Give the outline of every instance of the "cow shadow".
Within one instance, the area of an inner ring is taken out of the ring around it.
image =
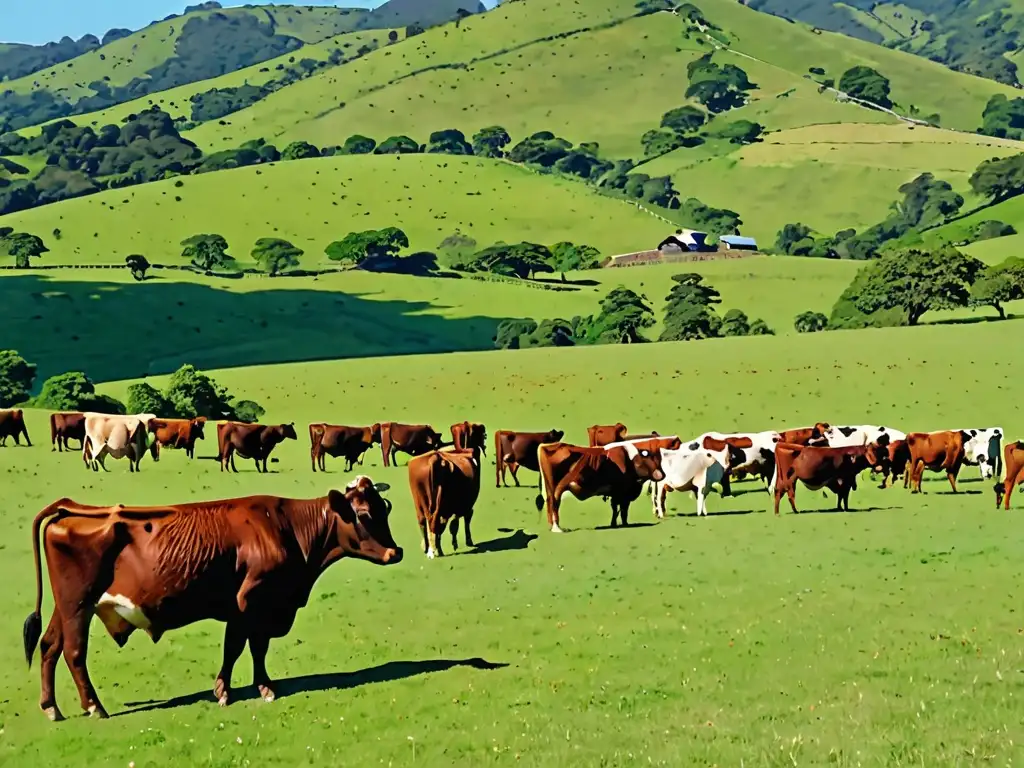
[[[745,509],[743,510],[730,510],[712,511],[705,517],[718,517],[741,516],[755,514],[761,510]],[[682,518],[695,518],[699,517],[696,512],[678,512],[671,516]]]
[[[467,555],[484,554],[493,553],[526,550],[531,542],[537,539],[539,535],[525,533],[521,528],[512,532],[509,536],[476,543],[474,547],[460,554]],[[499,529],[499,532],[510,532],[512,529]]]
[[[274,681],[274,691],[278,699],[294,695],[317,692],[345,690],[367,685],[392,682],[422,675],[447,671],[459,667],[467,667],[478,670],[493,670],[509,667],[508,663],[487,661],[479,657],[461,660],[437,659],[414,661],[394,661],[354,672],[339,672],[298,676]],[[112,715],[116,717],[190,706],[200,703],[217,703],[212,688],[164,700],[126,702],[127,709]],[[232,689],[232,702],[248,701],[260,698],[257,689],[252,685]]]
[[[609,525],[599,526],[589,529],[584,528],[577,530],[582,531],[590,530],[593,531],[617,531],[630,529],[651,527],[657,525],[657,523],[651,522],[631,522],[627,525],[623,525],[613,526]]]

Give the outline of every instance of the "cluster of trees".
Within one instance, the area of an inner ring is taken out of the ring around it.
[[[711,114],[718,114],[744,105],[749,97],[749,91],[756,88],[743,69],[733,64],[719,65],[712,61],[712,54],[708,53],[686,65],[689,84],[684,97],[700,102]]]
[[[673,275],[672,279],[675,284],[666,297],[666,306],[663,329],[658,341],[682,341],[721,337],[760,335],[773,335],[774,331],[761,319],[750,320],[744,312],[738,309],[731,309],[721,317],[714,308],[722,302],[719,292],[710,285],[705,283],[702,275],[695,273]]]
[[[1004,303],[1024,298],[1024,260],[1018,257],[1010,257],[1000,263],[983,269],[971,287],[970,305],[976,307],[991,307],[995,309],[1002,320],[1006,318]]]
[[[72,59],[122,37],[127,30],[119,30],[115,29],[108,32],[101,40],[94,35],[86,34],[77,41],[66,36],[57,41],[42,45],[10,44],[0,51],[0,70],[7,80],[11,81]]]
[[[147,383],[134,384],[128,388],[126,404],[106,395],[98,394],[91,379],[84,372],[69,372],[53,376],[44,381],[37,396],[32,397],[31,392],[36,378],[37,366],[28,362],[16,350],[0,350],[0,409],[20,405],[58,411],[84,411],[115,414],[136,413],[151,413],[162,418],[191,418],[196,416],[252,422],[258,421],[266,411],[253,400],[239,400],[206,374],[187,364],[178,369],[169,379],[163,393]]]
[[[867,66],[859,65],[846,70],[841,77],[837,88],[849,96],[889,109],[893,108],[893,103],[890,97],[891,87],[889,80],[877,71]]]
[[[0,254],[14,258],[16,267],[27,270],[31,265],[31,259],[41,256],[49,251],[40,237],[26,232],[16,232],[12,227],[0,227]]]
[[[1003,158],[995,158],[981,162],[969,179],[970,186],[978,196],[990,198],[993,205],[1024,193],[1024,153]]]
[[[596,268],[601,260],[601,253],[592,246],[564,241],[549,247],[545,245],[525,242],[511,244],[500,243],[477,250],[476,242],[463,236],[446,239],[441,248],[449,253],[452,269],[466,272],[482,272],[526,279],[539,273],[563,272]]]
[[[996,94],[991,97],[984,108],[982,116],[982,124],[977,132],[991,136],[1016,140],[1024,140],[1024,98],[1017,98],[1009,99],[1003,94]]]
[[[685,105],[668,111],[662,117],[659,128],[647,131],[641,138],[646,158],[656,157],[682,147],[690,148],[702,145],[709,134],[725,139],[731,143],[739,145],[749,144],[758,141],[765,128],[758,123],[743,119],[727,123],[712,134],[700,130],[705,124],[706,116],[703,111],[693,106]]]

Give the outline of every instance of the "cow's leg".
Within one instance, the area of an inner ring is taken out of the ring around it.
[[[459,528],[459,517],[456,516],[452,518],[450,525],[450,529],[453,551],[457,552],[458,548],[457,535]]]
[[[439,514],[435,519],[434,527],[432,525],[433,535],[433,546],[437,557],[443,557],[442,540],[446,525],[446,521],[442,519],[441,520]]]
[[[515,487],[520,487],[520,483],[517,476],[519,468],[518,463],[514,462],[509,463],[508,467],[513,479]]]
[[[422,517],[419,521],[419,525],[422,537],[422,551],[429,556],[430,546],[430,542],[427,523],[427,519]]]
[[[91,606],[84,600],[74,606],[75,613],[65,618],[62,629],[64,642],[63,654],[79,693],[82,709],[91,714],[105,719],[108,715],[100,702],[87,670],[87,657],[89,626],[93,611]]]
[[[272,702],[275,698],[271,680],[265,666],[266,658],[269,649],[270,637],[262,633],[255,633],[249,637],[249,647],[253,663],[253,682],[265,702]]]
[[[610,501],[610,505],[612,514],[611,518],[610,527],[614,528],[618,527],[619,510],[619,506],[617,502],[613,499]]]
[[[262,461],[262,469],[263,473],[267,473],[268,471],[267,465],[268,461],[268,456],[264,456],[263,460]]]
[[[780,513],[779,509],[781,498],[785,491],[777,479],[774,491],[774,513],[777,518]]]
[[[947,471],[947,477],[954,493],[958,492],[956,485],[956,480],[960,469],[962,465],[962,461],[955,461],[953,465]]]
[[[627,500],[620,504],[620,512],[621,520],[623,527],[628,527],[629,523],[628,519],[629,509],[631,505],[631,501]]]
[[[473,510],[471,509],[464,515],[465,531],[465,542],[467,547],[474,547],[475,545],[472,538],[471,531],[471,522],[473,514]]]
[[[312,470],[315,474],[318,468],[318,457],[317,453],[315,449],[311,450],[311,461]]]
[[[798,513],[795,503],[795,484],[796,486],[795,480],[787,486],[786,492],[793,512]]]
[[[214,694],[220,706],[227,706],[230,702],[230,687],[233,668],[246,645],[247,635],[244,626],[241,621],[236,620],[227,622],[225,629],[222,666],[215,681]]]
[[[40,707],[51,721],[59,721],[64,719],[56,703],[55,690],[55,673],[58,660],[63,650],[63,620],[59,612],[55,611],[52,615],[47,629],[40,639],[40,658],[41,688]]]

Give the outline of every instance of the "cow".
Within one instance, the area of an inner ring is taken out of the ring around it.
[[[542,443],[559,443],[565,435],[563,431],[554,429],[547,432],[521,432],[502,430],[495,433],[496,488],[507,487],[506,476],[506,469],[510,470],[516,487],[520,487],[517,475],[520,468],[524,467],[536,472],[540,472],[537,449]]]
[[[8,438],[13,437],[15,444],[20,446],[20,438],[24,436],[27,446],[31,447],[31,443],[25,423],[24,418],[24,412],[18,408],[14,410],[0,410],[0,447],[5,447]]]
[[[696,441],[703,441],[707,438],[725,442],[742,452],[742,456],[735,455],[725,480],[726,495],[729,495],[728,486],[730,476],[741,479],[748,475],[754,475],[761,478],[762,482],[767,485],[774,471],[774,447],[781,439],[780,434],[772,430],[755,433],[728,433],[708,432],[698,437]]]
[[[648,448],[643,441],[611,444],[603,447],[582,447],[560,442],[540,444],[537,449],[537,460],[541,475],[541,493],[535,498],[538,511],[544,508],[546,502],[548,523],[552,532],[561,533],[559,514],[561,498],[567,491],[580,501],[599,496],[608,497],[612,510],[611,527],[617,527],[620,515],[623,526],[628,526],[629,505],[640,495],[645,481],[661,481],[665,477],[660,465],[660,447]],[[675,446],[679,445],[678,438],[674,438]]]
[[[412,456],[422,455],[432,450],[436,450],[444,445],[441,434],[437,432],[429,425],[410,425],[391,422],[381,424],[381,445],[384,467],[390,467],[394,462],[397,467],[397,452],[401,451]]]
[[[465,421],[451,425],[452,445],[459,450],[477,450],[486,455],[486,446],[487,438],[486,427],[482,424]]]
[[[325,457],[329,455],[335,458],[345,457],[345,472],[350,472],[356,464],[362,465],[365,453],[376,443],[381,443],[381,426],[378,422],[368,427],[340,426],[323,423],[315,423],[308,425],[311,445],[311,459],[313,471],[326,471]]]
[[[906,439],[897,439],[887,445],[888,461],[883,471],[883,481],[879,488],[885,488],[890,482],[895,483],[902,475],[904,478],[904,487],[908,487],[909,479],[908,469],[910,462],[910,452]]]
[[[964,463],[978,466],[982,480],[988,480],[999,477],[1002,472],[1002,452],[1001,440],[1005,433],[999,426],[981,429],[975,428],[952,431],[960,431],[964,433]]]
[[[729,495],[728,475],[733,468],[745,461],[752,446],[739,447],[726,440],[705,435],[677,449],[665,448],[661,450],[661,464],[664,480],[650,484],[655,517],[664,519],[668,491],[693,491],[697,498],[697,515],[707,515],[706,499],[715,483],[720,484],[723,495]]]
[[[205,416],[189,419],[162,419],[154,418],[147,424],[147,430],[153,437],[151,448],[153,458],[158,460],[161,447],[176,449],[184,449],[188,458],[193,459],[195,455],[195,444],[197,440],[204,439],[204,428],[207,420]]]
[[[827,423],[819,422],[812,427],[791,429],[779,432],[780,438],[779,442],[800,445],[814,445],[823,447],[827,445],[827,441],[825,434],[831,426]]]
[[[277,445],[287,439],[298,440],[293,423],[270,426],[229,421],[217,424],[218,450],[218,459],[221,465],[221,471],[226,471],[230,465],[231,472],[238,472],[234,460],[234,454],[254,460],[258,472],[267,473],[267,462],[270,454]]]
[[[472,547],[471,521],[480,490],[480,449],[447,448],[411,458],[408,464],[409,481],[421,535],[423,551],[430,560],[444,555],[441,544],[446,526],[451,523],[452,550],[458,550],[457,537],[460,519],[464,521],[466,547]]]
[[[787,495],[794,513],[798,513],[795,503],[795,491],[798,480],[811,490],[820,490],[826,487],[837,495],[837,510],[849,509],[849,494],[855,487],[856,476],[865,469],[872,468],[882,471],[887,460],[887,454],[884,448],[875,444],[838,448],[801,445],[781,442],[776,445],[776,468],[770,489],[774,497],[774,512],[778,517],[780,501],[783,495]]]
[[[1010,500],[1014,487],[1018,485],[1024,485],[1024,440],[1006,444],[1004,451],[1005,481],[995,483],[996,509],[1005,501],[1005,509],[1010,510]]]
[[[148,446],[148,424],[157,417],[152,414],[117,415],[92,413],[85,413],[85,437],[82,454],[86,468],[97,472],[101,466],[106,472],[105,460],[108,455],[115,459],[128,458],[130,472],[140,471],[140,464]],[[154,462],[159,460],[159,453],[153,453]]]
[[[388,488],[360,475],[341,491],[331,490],[326,497],[306,500],[261,496],[153,507],[86,506],[65,498],[46,507],[33,520],[32,537],[36,583],[35,609],[24,622],[24,651],[30,666],[37,643],[40,649],[41,708],[51,721],[63,719],[55,697],[54,679],[58,660],[62,652],[78,689],[83,710],[98,717],[107,716],[88,673],[86,656],[90,622],[94,613],[120,648],[137,628],[147,632],[155,644],[167,632],[208,618],[226,623],[222,665],[213,689],[221,707],[230,703],[233,666],[248,642],[253,662],[254,682],[265,702],[276,696],[264,663],[270,640],[289,633],[298,610],[306,605],[316,579],[328,566],[347,556],[382,565],[395,565],[404,554],[391,535],[388,518],[392,506],[380,493]],[[41,529],[54,608],[46,632],[41,631],[43,590],[39,540]]]
[[[905,480],[905,487],[909,484],[912,493],[920,493],[923,475],[925,468],[935,471],[945,471],[953,491],[957,492],[956,479],[965,457],[964,446],[969,437],[965,432],[958,430],[926,433],[912,433],[907,435],[906,441],[909,457],[909,462]]]
[[[625,441],[627,434],[627,427],[620,422],[613,425],[593,425],[587,428],[589,443],[589,447],[595,447],[604,446],[610,443]]]
[[[51,450],[61,452],[69,449],[68,441],[72,439],[79,441],[80,445],[78,450],[82,450],[84,446],[85,432],[85,414],[80,412],[57,412],[50,415]]]
[[[894,443],[905,445],[906,433],[886,426],[859,425],[857,426],[831,426],[824,432],[826,443],[829,447],[837,448],[859,446],[875,443],[884,448]],[[903,454],[899,454],[895,450],[888,453],[890,462],[885,463],[884,473],[880,488],[886,488],[892,478],[890,467],[894,464],[904,465]],[[856,491],[856,480],[852,489]]]

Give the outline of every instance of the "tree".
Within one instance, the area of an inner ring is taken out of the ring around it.
[[[563,319],[544,319],[532,332],[523,334],[519,340],[521,348],[550,347],[563,347],[574,346],[575,342],[571,323]]]
[[[995,308],[1001,319],[1005,319],[1004,303],[1024,298],[1024,259],[1017,257],[1010,257],[1003,262],[985,269],[971,288],[970,304],[975,307],[988,306]]]
[[[775,335],[774,330],[769,327],[763,319],[756,319],[750,323],[748,335],[752,336],[771,335]]]
[[[685,137],[678,133],[667,130],[652,129],[644,133],[641,139],[645,157],[657,157],[679,148],[685,145]]]
[[[341,150],[341,154],[346,155],[363,155],[373,153],[376,148],[376,141],[372,138],[357,134],[348,137],[345,142]]]
[[[720,335],[727,337],[732,337],[745,336],[749,334],[749,321],[747,315],[739,309],[729,309],[723,317],[719,331]]]
[[[211,272],[214,268],[225,265],[230,259],[227,253],[228,245],[223,236],[216,234],[198,234],[180,242],[183,247],[182,257],[186,259],[197,269],[207,273]]]
[[[842,75],[839,82],[838,89],[850,96],[888,109],[893,106],[890,96],[890,81],[871,67],[859,65],[851,68]]]
[[[630,289],[620,286],[611,291],[601,302],[599,314],[585,321],[581,322],[574,335],[579,342],[587,344],[629,343],[648,341],[639,334],[640,330],[654,325],[655,321],[654,314],[643,298]]]
[[[473,147],[466,141],[465,136],[461,131],[454,129],[448,129],[431,133],[429,137],[427,152],[456,155],[473,155]]]
[[[479,271],[525,279],[538,272],[553,272],[552,262],[554,256],[545,245],[523,242],[515,244],[500,243],[481,250],[467,260],[453,265],[454,269],[465,271]]]
[[[508,153],[508,159],[516,163],[538,165],[544,167],[551,167],[569,153],[573,146],[571,142],[555,136],[550,131],[540,131],[524,139],[514,146]]]
[[[1024,139],[1024,98],[1009,99],[1003,94],[996,94],[990,98],[983,112],[983,123],[978,132],[992,136],[1017,140]]]
[[[810,333],[819,332],[825,330],[828,324],[828,318],[822,313],[810,311],[804,311],[795,318],[794,325],[795,330],[799,333]]]
[[[693,98],[705,106],[707,110],[713,114],[721,113],[744,105],[746,96],[745,92],[738,90],[725,81],[717,79],[708,79],[694,83],[688,87],[685,93],[686,98]]]
[[[787,255],[802,256],[809,255],[814,246],[814,241],[811,228],[798,222],[784,225],[777,235],[774,250],[778,253]]]
[[[69,372],[51,377],[43,383],[40,393],[32,402],[35,407],[59,411],[88,411],[101,413],[118,414],[126,413],[125,406],[114,398],[96,393],[93,382],[82,372]]]
[[[590,245],[577,245],[570,242],[560,242],[551,248],[552,258],[551,265],[554,271],[560,272],[591,269],[598,267],[601,256],[600,251]]]
[[[659,337],[661,341],[689,340],[715,337],[719,335],[721,320],[714,311],[713,305],[721,303],[720,293],[709,285],[703,284],[703,276],[695,273],[687,273],[673,276],[675,284],[666,298],[667,303],[664,322],[664,329]]]
[[[399,36],[397,30],[391,30],[388,34],[389,43],[397,43]]]
[[[380,258],[394,256],[400,249],[409,247],[408,237],[401,229],[389,227],[384,229],[350,233],[340,241],[332,242],[325,250],[326,255],[332,260],[351,264],[357,266],[370,258]]]
[[[241,400],[236,403],[234,407],[234,419],[246,423],[258,423],[265,413],[265,409],[257,403],[251,400]]]
[[[957,213],[964,203],[963,197],[954,191],[948,182],[937,179],[930,173],[925,172],[899,187],[899,192],[904,195],[903,201],[897,204],[898,213],[910,228],[923,228],[942,223]]]
[[[418,23],[414,23],[406,26],[406,38],[410,38],[424,33],[424,29],[422,25]]]
[[[374,150],[374,154],[411,154],[420,152],[420,146],[412,139],[405,135],[390,137],[384,141]]]
[[[0,408],[6,408],[26,401],[36,376],[37,365],[28,363],[16,350],[0,350]]]
[[[537,330],[538,324],[530,319],[508,319],[500,322],[496,330],[494,344],[497,349],[520,349],[520,339],[523,335],[530,334]]]
[[[492,158],[500,158],[504,156],[504,147],[511,143],[511,139],[506,129],[500,126],[490,126],[482,129],[473,136],[472,145],[473,153],[478,156]]]
[[[173,408],[170,403],[156,388],[145,382],[130,385],[127,391],[127,411],[134,414],[143,414],[150,413],[161,418],[174,418]]]
[[[138,281],[144,281],[146,277],[146,272],[152,267],[144,255],[137,254],[133,254],[126,257],[125,262],[131,273],[133,278]]]
[[[991,198],[993,203],[1001,202],[1024,192],[1024,153],[1004,158],[995,158],[981,162],[968,181],[972,189],[979,196]]]
[[[187,363],[177,370],[170,378],[164,395],[175,415],[180,418],[191,418],[203,415],[209,419],[229,419],[233,417],[233,410],[230,404],[231,398],[224,387],[217,384],[213,379]]]
[[[8,255],[14,258],[16,267],[20,269],[27,269],[31,267],[30,259],[36,258],[49,251],[40,237],[28,233],[18,232],[13,232],[0,239],[0,245]]]
[[[687,133],[699,130],[704,124],[706,118],[705,113],[693,106],[683,106],[668,111],[663,115],[660,123],[660,127],[679,133]]]
[[[321,153],[319,149],[310,143],[303,141],[294,141],[285,148],[280,155],[281,159],[286,161],[316,158],[320,157]]]
[[[720,137],[727,139],[733,144],[743,145],[756,142],[764,131],[764,127],[758,123],[745,120],[737,120],[728,124],[716,134]]]
[[[970,298],[970,288],[984,268],[984,264],[978,260],[964,255],[955,249],[947,247],[936,251],[909,250],[887,254],[867,266],[860,292],[853,302],[860,311],[869,314],[878,310],[899,309],[906,312],[908,325],[915,326],[925,312],[967,306]]]
[[[297,267],[304,251],[285,239],[273,238],[262,238],[257,240],[251,254],[253,259],[260,267],[264,271],[273,277],[285,270]]]

